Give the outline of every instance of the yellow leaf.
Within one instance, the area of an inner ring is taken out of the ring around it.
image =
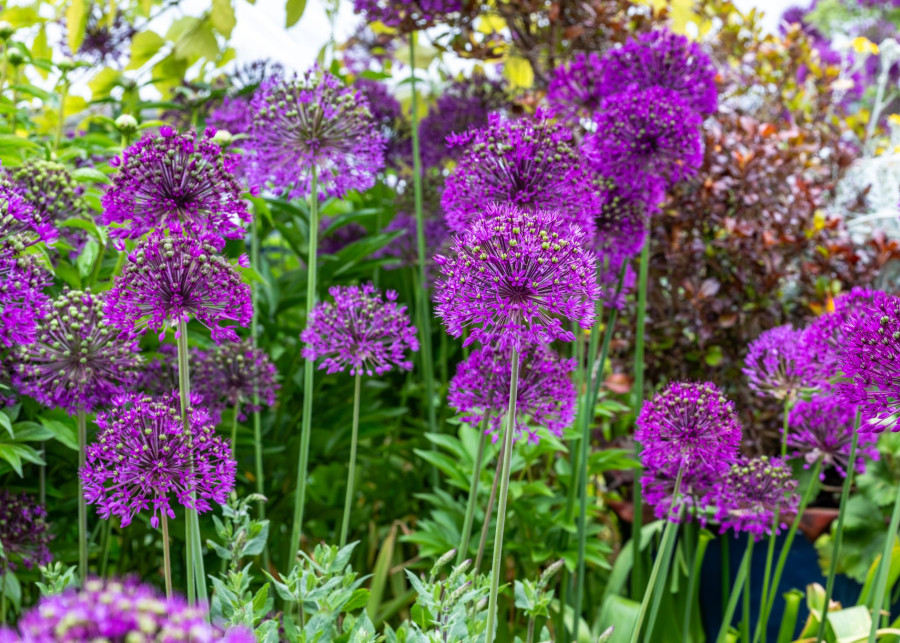
[[[32,45],[31,52],[34,59],[52,59],[52,52],[48,45],[46,30],[42,25]],[[33,66],[32,68],[45,79],[48,77],[48,71],[40,66]]]
[[[165,41],[161,36],[152,31],[147,30],[137,33],[133,38],[131,44],[131,55],[127,70],[138,69],[149,61],[152,57],[158,53]]]
[[[226,38],[230,37],[236,24],[236,19],[234,9],[230,0],[212,0],[212,7],[210,19],[214,28]]]
[[[13,27],[17,28],[30,26],[41,21],[35,8],[30,6],[12,6],[0,12],[0,19],[4,20],[10,23]]]
[[[888,120],[890,124],[900,126],[900,114],[892,114],[888,116]]]
[[[505,21],[502,17],[494,15],[482,15],[478,20],[477,31],[485,34],[498,33],[505,29],[507,25]]]
[[[368,24],[369,29],[376,35],[391,35],[396,33],[396,29],[390,27],[379,21],[374,21]]]
[[[821,231],[825,226],[826,222],[826,218],[824,214],[821,210],[817,210],[814,214],[813,226],[815,231]]]
[[[416,43],[415,48],[415,67],[421,69],[426,69],[431,63],[437,55],[437,50],[428,45],[424,45],[420,43]],[[410,54],[410,47],[406,45],[398,48],[395,52],[394,58],[399,61],[405,64],[409,64]]]
[[[78,95],[68,94],[64,103],[65,109],[65,115],[67,119],[83,111],[87,108],[87,103],[86,99]]]
[[[78,51],[82,43],[84,38],[89,8],[85,0],[71,0],[66,12],[67,36],[67,40],[70,50],[74,53]]]
[[[285,27],[290,28],[298,22],[304,13],[306,5],[306,0],[287,0],[286,5],[286,20]]]
[[[116,85],[121,76],[120,72],[108,67],[104,67],[87,83],[92,91],[92,99],[95,100],[108,96],[110,92]]]
[[[529,60],[519,57],[513,56],[504,61],[503,74],[513,89],[527,89],[533,86],[534,80],[534,73]]]

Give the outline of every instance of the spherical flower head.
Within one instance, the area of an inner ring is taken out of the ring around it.
[[[783,325],[764,331],[749,346],[742,373],[747,377],[750,388],[762,396],[770,396],[780,400],[794,397],[803,390],[816,390],[826,385],[828,375],[824,370],[816,348],[810,340],[809,335],[788,325]]]
[[[442,273],[435,287],[436,312],[451,336],[459,337],[468,332],[464,345],[477,342],[521,349],[529,344],[549,343],[554,340],[572,341],[576,338],[567,325],[576,321],[583,328],[592,327],[595,316],[595,303],[601,293],[596,281],[596,263],[594,255],[584,249],[585,233],[576,225],[564,222],[558,213],[545,211],[527,212],[514,206],[494,204],[462,235],[455,238],[448,256],[438,255],[435,259]]]
[[[86,218],[91,211],[83,197],[84,187],[76,181],[69,167],[59,162],[32,159],[9,171],[9,178],[19,189],[20,194],[40,213],[51,221],[58,222],[73,218]]]
[[[825,479],[825,468],[831,466],[843,477],[846,477],[850,456],[857,408],[836,397],[830,396],[817,396],[807,400],[800,400],[792,408],[789,415],[789,429],[787,435],[787,444],[796,449],[792,457],[804,457],[804,468],[808,468],[821,459],[823,467],[819,478]],[[859,433],[855,471],[859,473],[864,472],[866,459],[878,460],[879,453],[875,445],[877,437],[874,433]]]
[[[658,470],[672,478],[680,471],[691,477],[697,469],[717,472],[737,457],[741,436],[741,427],[733,405],[713,383],[673,382],[644,404],[636,421],[635,440],[642,445],[641,458],[644,467],[649,470]]]
[[[845,345],[845,328],[852,314],[864,312],[872,302],[878,291],[860,287],[854,287],[848,292],[840,295],[832,300],[829,309],[815,319],[804,329],[805,339],[813,353],[817,355],[825,372],[832,371],[836,374],[840,372],[840,357]]]
[[[21,565],[28,569],[49,563],[51,558],[48,545],[50,539],[45,508],[25,493],[16,494],[4,488],[0,493],[0,572],[15,570]]]
[[[336,286],[329,289],[333,302],[319,302],[309,314],[307,326],[300,339],[307,344],[302,353],[309,360],[323,359],[319,367],[331,374],[348,370],[351,375],[381,375],[394,367],[411,371],[412,363],[407,357],[407,350],[418,351],[419,345],[415,327],[411,325],[406,306],[397,304],[397,293],[389,290],[384,295],[368,282],[361,287],[355,286],[344,287]]]
[[[610,50],[604,58],[599,92],[608,95],[644,90],[655,87],[668,89],[680,96],[690,110],[702,115],[714,114],[718,107],[718,97],[716,85],[717,72],[710,58],[697,43],[693,43],[683,36],[664,29],[646,33],[616,49]]]
[[[731,465],[730,469],[717,486],[714,498],[717,510],[717,517],[723,533],[729,529],[737,533],[746,532],[758,541],[764,536],[771,534],[775,512],[777,508],[780,521],[779,530],[787,527],[786,521],[797,513],[800,497],[795,491],[798,483],[793,479],[790,466],[782,459],[764,456],[757,458],[742,458]]]
[[[315,67],[302,75],[263,84],[253,98],[253,126],[244,147],[254,155],[248,173],[252,184],[267,185],[285,198],[305,198],[311,193],[312,175],[316,173],[319,197],[330,196],[341,198],[350,190],[364,191],[373,186],[377,175],[384,166],[384,137],[374,121],[367,102],[361,93],[345,86],[336,77]]]
[[[212,110],[207,120],[208,125],[218,130],[224,130],[233,135],[248,133],[252,126],[253,111],[250,97],[240,95],[232,97],[228,96],[223,98],[221,103]]]
[[[57,238],[58,234],[50,214],[27,199],[23,188],[4,177],[0,176],[0,257],[9,256],[39,242],[51,243]]]
[[[218,411],[225,407],[240,407],[241,419],[245,418],[244,411],[252,412],[261,410],[262,405],[271,406],[275,404],[276,392],[281,386],[277,381],[277,370],[266,352],[253,346],[251,340],[245,340],[238,343],[226,343],[207,351],[200,352],[192,363],[192,383],[206,405]]]
[[[36,606],[25,612],[18,623],[18,638],[12,639],[26,643],[78,643],[88,641],[130,642],[143,641],[209,643],[221,641],[228,643],[248,643],[248,631],[244,628],[234,628],[227,631],[209,623],[205,607],[190,605],[181,596],[168,599],[152,586],[143,584],[135,579],[102,579],[88,578],[81,589],[69,589],[58,595],[42,597]]]
[[[43,289],[51,285],[53,280],[51,275],[40,262],[36,255],[24,255],[18,256],[10,252],[4,256],[3,246],[0,246],[0,346],[10,347],[21,344],[29,344],[35,341],[35,334],[38,320],[46,314],[49,298],[43,293]]]
[[[587,137],[583,146],[584,154],[597,173],[622,182],[630,181],[631,185],[642,185],[650,192],[672,185],[695,174],[703,161],[702,121],[674,91],[660,87],[652,87],[644,90],[630,91],[610,96],[604,100],[599,111],[595,114],[593,133]]]
[[[704,527],[707,523],[716,483],[724,470],[720,465],[708,466],[701,462],[687,470],[683,470],[677,497],[674,492],[678,474],[673,475],[664,469],[653,468],[646,470],[641,478],[642,490],[646,503],[654,509],[654,515],[659,519],[678,523],[695,519]]]
[[[127,148],[110,164],[118,168],[102,199],[104,211],[99,220],[104,225],[111,225],[111,235],[120,239],[137,239],[155,230],[166,231],[174,235],[204,236],[214,242],[217,247],[224,246],[224,239],[238,239],[244,236],[243,223],[250,221],[250,215],[242,195],[243,190],[234,173],[239,157],[224,153],[219,145],[213,141],[215,129],[207,128],[202,136],[191,133],[179,133],[169,126],[163,126],[158,135],[148,134]]]
[[[630,259],[641,252],[647,233],[649,215],[655,211],[657,205],[650,200],[656,195],[643,193],[627,183],[601,177],[594,181],[598,184],[599,201],[594,220],[596,228],[595,245],[599,256],[611,258],[610,263],[616,263],[615,259]]]
[[[433,25],[438,22],[448,22],[464,10],[463,0],[354,0],[354,12],[364,14],[367,22],[380,22],[389,27],[407,33],[420,30]]]
[[[132,394],[119,398],[111,411],[97,415],[98,434],[96,442],[87,447],[85,467],[80,471],[86,502],[98,505],[98,513],[104,520],[115,514],[120,518],[122,527],[126,527],[139,512],[150,510],[152,527],[158,527],[160,511],[174,519],[173,501],[202,513],[211,509],[211,502],[223,504],[234,486],[236,466],[228,441],[215,435],[215,427],[206,410],[195,405],[201,400],[195,396],[191,401],[190,420],[186,429],[183,425],[178,396],[174,393],[164,397],[153,398]]]
[[[462,233],[479,217],[487,202],[507,203],[532,211],[541,209],[554,210],[566,221],[580,225],[589,238],[593,233],[593,216],[597,208],[597,190],[585,168],[582,156],[572,142],[572,134],[567,128],[552,122],[547,112],[540,110],[532,117],[508,119],[498,114],[491,114],[487,127],[448,137],[448,144],[466,147],[457,165],[446,181],[441,201],[448,227],[455,232]]]
[[[547,100],[554,113],[573,123],[578,123],[583,118],[590,118],[599,108],[608,91],[604,84],[604,66],[596,52],[585,53],[580,51],[575,53],[569,61],[559,66],[552,72],[547,91]]]
[[[180,321],[195,319],[209,329],[214,341],[239,341],[233,327],[222,325],[231,320],[246,328],[252,318],[251,289],[242,282],[236,268],[224,258],[216,254],[215,248],[207,242],[191,238],[170,238],[154,234],[141,242],[129,256],[121,275],[117,277],[106,299],[105,313],[111,324],[125,333],[143,332],[148,328],[158,331],[163,337],[167,326],[176,327]]]
[[[20,392],[33,397],[47,407],[63,409],[73,414],[79,411],[91,412],[96,408],[108,403],[112,397],[122,394],[136,382],[138,370],[141,362],[140,349],[136,341],[125,339],[108,323],[103,311],[103,295],[93,295],[90,290],[77,291],[67,289],[51,303],[47,316],[39,322],[34,343],[15,347],[12,351],[12,357],[16,364],[12,381]]]
[[[68,46],[68,42],[65,37],[60,44],[63,51],[68,55],[97,66],[109,65],[119,67],[130,48],[131,40],[138,31],[121,11],[116,11],[111,17],[104,12],[101,6],[93,5],[87,17],[83,39],[75,57]],[[63,33],[68,33],[67,28]]]
[[[546,345],[528,346],[521,354],[516,411],[516,437],[526,437],[532,443],[539,442],[538,429],[542,427],[560,438],[565,428],[572,424],[576,406],[576,391],[571,375],[577,365],[574,359],[564,359]],[[458,365],[456,373],[449,385],[448,402],[461,416],[463,420],[473,426],[479,426],[487,418],[485,430],[496,442],[505,430],[505,419],[509,406],[512,358],[511,350],[483,346],[474,351]]]

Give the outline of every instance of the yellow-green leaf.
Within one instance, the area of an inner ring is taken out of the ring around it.
[[[152,74],[153,78],[153,84],[164,97],[168,97],[173,87],[177,86],[181,84],[181,80],[188,67],[187,61],[176,58],[172,53],[153,66]]]
[[[234,9],[230,0],[212,0],[212,8],[210,17],[213,27],[220,33],[226,37],[230,37],[236,24],[236,19]]]
[[[530,62],[526,59],[514,56],[505,60],[503,73],[513,89],[526,89],[531,88],[534,82],[534,73]]]
[[[44,26],[39,29],[31,48],[31,54],[34,59],[44,59],[48,60],[52,58],[52,52],[48,45],[46,30]],[[48,70],[40,66],[33,66],[33,69],[45,79],[48,77]]]
[[[139,68],[145,64],[155,55],[156,55],[165,42],[163,38],[155,32],[147,30],[137,33],[133,38],[131,44],[131,54],[129,63],[126,69],[130,70]]]
[[[200,23],[200,19],[192,16],[185,16],[173,21],[173,22],[166,33],[166,39],[173,42],[178,40],[187,33],[197,28]]]
[[[303,14],[306,6],[306,0],[287,0],[286,5],[286,28],[292,27],[294,25],[299,21]]]
[[[77,52],[82,44],[84,38],[88,14],[90,8],[86,0],[71,0],[66,12],[67,34],[67,40],[69,47],[72,52]]]
[[[95,100],[106,97],[116,85],[121,76],[120,72],[109,67],[104,67],[87,83],[92,92],[92,99]]]
[[[219,46],[211,27],[209,23],[205,22],[200,24],[196,28],[186,31],[175,43],[173,53],[178,58],[188,60],[192,63],[199,59],[213,61],[219,57]]]
[[[415,68],[424,69],[428,68],[438,53],[436,49],[426,44],[416,43],[415,50]],[[395,52],[394,57],[396,60],[404,64],[409,64],[410,56],[410,49],[408,44],[398,48]]]
[[[36,9],[32,6],[13,6],[6,9],[0,13],[0,19],[4,20],[10,23],[13,27],[18,28],[30,26],[41,21]]]

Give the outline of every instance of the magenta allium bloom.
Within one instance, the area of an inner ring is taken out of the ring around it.
[[[620,258],[630,258],[640,253],[644,243],[650,214],[657,210],[657,204],[648,199],[655,199],[657,194],[644,194],[635,190],[630,185],[624,185],[613,180],[600,178],[596,181],[600,184],[599,198],[599,206],[594,219],[596,227],[595,246],[600,257],[608,257],[614,260]]]
[[[822,462],[821,480],[825,478],[825,467],[832,466],[842,477],[846,477],[850,457],[855,417],[857,408],[833,396],[822,396],[798,401],[791,410],[789,416],[789,431],[787,435],[787,444],[797,450],[792,453],[793,458],[804,457],[804,468],[808,468],[821,458]],[[862,432],[858,436],[857,456],[855,469],[857,473],[865,472],[865,459],[878,460],[879,453],[875,445],[877,437],[874,433]]]
[[[248,133],[252,126],[253,111],[250,96],[227,96],[222,99],[221,104],[214,108],[207,119],[207,124],[217,130],[226,131],[233,135]]]
[[[48,243],[55,241],[58,236],[52,217],[47,211],[38,207],[27,199],[24,188],[0,175],[0,257],[7,256],[41,241]]]
[[[308,315],[307,327],[299,337],[307,344],[303,351],[304,357],[311,360],[324,358],[319,367],[331,374],[349,369],[350,374],[380,375],[395,367],[405,370],[412,370],[412,363],[406,356],[406,350],[418,351],[419,345],[415,327],[411,325],[406,306],[396,304],[397,293],[389,290],[384,295],[370,283],[361,286],[334,286],[328,290],[334,302],[319,302]]]
[[[18,256],[10,251],[10,245],[0,245],[0,346],[11,346],[33,343],[38,320],[46,314],[49,298],[43,293],[43,289],[51,285],[54,280],[35,255]]]
[[[640,479],[645,502],[654,509],[654,515],[659,519],[674,522],[695,519],[704,527],[709,519],[707,508],[711,505],[716,482],[723,472],[715,467],[707,467],[703,462],[683,472],[677,499],[674,494],[677,473],[673,475],[661,469],[648,469]]]
[[[154,528],[158,527],[160,510],[173,519],[175,514],[171,504],[172,500],[199,513],[211,510],[211,502],[223,504],[234,486],[236,466],[228,441],[218,436],[206,410],[195,405],[201,401],[195,395],[191,401],[189,429],[185,432],[180,413],[178,396],[174,393],[166,397],[153,398],[132,394],[118,398],[112,410],[99,414],[96,421],[99,428],[96,442],[87,447],[85,467],[80,471],[86,502],[98,505],[98,513],[104,520],[115,514],[120,518],[122,527],[128,526],[136,514],[149,509],[153,513],[150,522]]]
[[[179,322],[194,318],[209,329],[214,341],[239,341],[232,326],[224,326],[223,322],[234,321],[245,327],[250,323],[252,312],[250,288],[242,282],[235,268],[224,258],[216,254],[215,248],[207,242],[189,238],[169,238],[154,234],[141,242],[129,256],[121,275],[117,277],[107,297],[105,312],[112,325],[126,333],[144,332],[148,328],[159,331],[162,338],[167,326],[177,327]]]
[[[596,263],[594,255],[584,249],[585,235],[579,226],[564,221],[557,213],[544,211],[526,212],[515,206],[493,204],[486,209],[484,217],[474,222],[467,232],[454,240],[448,256],[437,255],[434,260],[441,268],[441,278],[435,284],[436,311],[451,336],[460,338],[466,330],[469,334],[463,345],[475,342],[522,349],[529,344],[550,342],[554,340],[573,341],[575,337],[568,327],[568,322],[577,322],[585,329],[594,325],[595,303],[601,293],[596,281]]]
[[[200,351],[192,362],[192,383],[195,390],[203,399],[206,405],[217,411],[227,407],[235,408],[239,406],[241,419],[245,418],[244,411],[252,412],[261,410],[262,405],[271,406],[275,404],[276,392],[280,387],[277,370],[266,352],[258,348],[254,348],[250,340],[245,340],[239,343],[226,343],[207,351]],[[259,404],[254,403],[254,396],[258,396]]]
[[[67,289],[51,303],[47,316],[39,322],[34,344],[15,346],[11,355],[15,362],[13,383],[21,393],[31,396],[47,407],[64,409],[72,414],[81,411],[92,412],[95,408],[108,404],[113,397],[124,393],[136,383],[141,360],[138,342],[124,338],[109,325],[103,313],[103,295],[93,295],[90,290],[73,291]]]
[[[653,87],[645,90],[616,94],[605,99],[594,118],[594,131],[586,138],[583,148],[588,160],[599,174],[632,185],[653,189],[660,183],[664,188],[696,174],[703,161],[702,123],[700,117],[686,105],[674,91],[659,87]]]
[[[167,231],[174,235],[204,236],[221,248],[225,239],[241,239],[245,233],[242,224],[250,221],[250,214],[242,197],[243,189],[234,175],[239,157],[224,153],[219,145],[212,140],[215,130],[208,127],[202,137],[192,133],[179,133],[169,126],[160,128],[160,135],[146,135],[128,148],[110,164],[118,168],[102,199],[104,211],[98,220],[105,225],[112,225],[111,235],[120,239],[137,239],[153,231]]]
[[[749,345],[743,372],[751,389],[763,396],[767,395],[780,400],[794,396],[802,390],[812,390],[819,389],[827,383],[828,374],[822,364],[817,347],[810,341],[810,337],[801,330],[796,330],[789,325],[782,325],[763,332]]]
[[[692,42],[684,36],[664,30],[641,34],[636,41],[631,41],[619,48],[611,50],[604,57],[600,93],[608,95],[646,90],[652,87],[664,88],[675,92],[686,104],[689,109],[701,115],[710,115],[718,109],[718,97],[716,85],[717,72],[710,58],[697,43]]]
[[[853,287],[849,292],[841,294],[833,300],[833,311],[826,312],[815,318],[811,324],[804,329],[804,340],[810,347],[810,353],[816,355],[823,366],[823,370],[833,369],[837,373],[840,369],[840,355],[845,346],[845,335],[846,325],[853,314],[863,313],[873,301],[878,292],[870,289],[859,287]]]
[[[588,238],[593,235],[593,216],[598,208],[597,188],[592,181],[581,155],[574,145],[571,132],[567,128],[552,122],[547,111],[539,110],[534,117],[507,119],[498,114],[491,114],[487,127],[448,137],[448,144],[466,147],[457,165],[446,181],[441,201],[450,230],[461,233],[477,220],[488,203],[506,203],[531,211],[541,209],[557,211],[562,220],[581,226]]]
[[[377,174],[384,166],[384,137],[374,121],[368,104],[361,93],[343,85],[335,76],[314,67],[303,74],[287,79],[264,82],[253,98],[253,126],[243,146],[253,155],[248,171],[251,182],[261,186],[269,186],[284,198],[305,198],[310,194],[313,169],[317,172],[318,196],[323,199],[326,195],[341,198],[350,190],[366,190],[374,185]]]
[[[50,537],[46,520],[46,509],[25,493],[16,494],[7,489],[1,489],[0,494],[0,579],[7,570],[15,571],[20,565],[28,569],[49,563],[51,558],[48,545]]]
[[[579,51],[575,53],[569,61],[559,66],[552,72],[547,91],[547,100],[554,112],[571,122],[578,123],[581,118],[591,118],[598,109],[602,101],[609,93],[603,82],[603,64],[596,52],[587,53]]]
[[[730,470],[717,485],[714,500],[717,510],[716,519],[720,522],[722,533],[730,529],[737,533],[746,532],[758,540],[771,533],[775,509],[779,511],[780,529],[787,528],[786,520],[796,515],[800,499],[796,492],[797,482],[793,480],[790,466],[782,459],[763,456],[758,458],[743,458],[732,464]]]
[[[364,14],[367,22],[380,22],[389,27],[406,32],[421,30],[432,25],[437,22],[445,22],[464,10],[463,0],[354,0],[354,12]]]
[[[741,438],[741,427],[733,405],[715,385],[709,382],[703,383],[673,382],[645,403],[636,421],[635,441],[642,445],[641,460],[646,469],[659,471],[672,478],[681,470],[690,478],[698,471],[708,470],[718,474],[737,457]]]
[[[60,594],[41,598],[36,606],[25,612],[18,623],[18,638],[11,639],[27,643],[82,643],[88,641],[106,641],[112,643],[147,641],[170,643],[177,641],[189,641],[193,643],[250,643],[256,639],[246,628],[238,627],[225,631],[208,622],[205,607],[189,605],[181,596],[167,599],[155,588],[133,579],[118,580],[89,578],[81,589],[69,589]]]
[[[571,425],[574,418],[576,405],[576,391],[571,375],[576,367],[575,359],[564,359],[546,345],[537,345],[526,348],[521,355],[516,412],[516,430],[519,438],[527,436],[529,442],[535,443],[539,441],[538,429],[544,427],[551,433],[561,437],[565,428]],[[458,364],[455,376],[450,381],[447,399],[449,405],[458,412],[463,420],[473,426],[479,426],[486,415],[488,424],[485,430],[496,441],[502,433],[509,404],[511,376],[511,355],[509,350],[496,350],[488,345],[473,351],[467,359]]]

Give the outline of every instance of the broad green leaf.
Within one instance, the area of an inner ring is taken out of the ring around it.
[[[211,26],[208,22],[199,23],[196,27],[184,32],[175,43],[173,53],[177,58],[193,62],[199,59],[214,60],[219,56],[219,47]]]
[[[165,42],[163,37],[152,31],[149,30],[140,32],[133,37],[131,44],[131,55],[129,63],[126,69],[130,70],[139,68],[149,61],[153,56],[157,54]]]
[[[43,426],[50,431],[57,440],[67,447],[75,451],[79,450],[76,435],[75,428],[67,425],[55,419],[50,419],[39,416],[38,419]]]
[[[157,63],[153,67],[153,84],[162,95],[168,97],[174,87],[179,86],[188,66],[187,60],[177,58],[174,54],[170,54]]]
[[[31,53],[33,58],[44,59],[48,59],[52,58],[52,51],[48,45],[48,41],[45,27],[42,25],[31,47]],[[36,66],[34,67],[41,76],[46,79],[48,76],[48,71],[40,67]]]
[[[306,0],[287,0],[286,5],[286,20],[285,27],[289,28],[296,24],[299,21],[303,14],[306,6]]]
[[[67,36],[67,42],[71,51],[75,53],[79,50],[84,38],[89,8],[87,0],[71,0],[66,12]]]
[[[95,100],[107,97],[118,82],[121,76],[120,72],[109,67],[104,67],[87,83],[92,92],[92,99]]]
[[[79,254],[76,260],[76,264],[80,276],[83,280],[90,275],[93,269],[94,263],[99,253],[99,244],[94,240],[89,240]]]
[[[13,430],[11,421],[9,417],[4,412],[0,411],[0,427],[6,430],[11,438],[15,437]]]
[[[212,0],[212,7],[210,17],[213,26],[216,30],[227,38],[231,36],[233,30],[236,24],[235,12],[230,0]]]

